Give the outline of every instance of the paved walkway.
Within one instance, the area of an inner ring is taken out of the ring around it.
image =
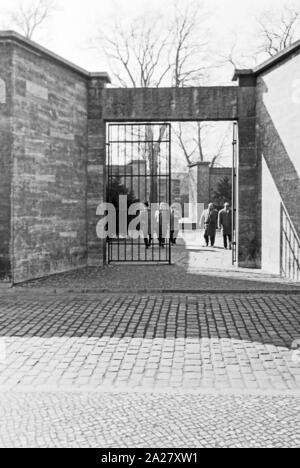
[[[186,243],[174,248],[174,266],[109,266],[99,269],[90,268],[27,283],[0,295],[0,447],[7,447],[207,447],[299,447],[300,365],[293,357],[290,345],[300,337],[300,286],[258,271],[234,269],[231,265],[231,252],[225,251],[218,244],[215,249],[201,247],[202,239],[185,239]]]
[[[300,295],[245,295],[241,294],[189,295],[98,295],[48,296],[4,294],[0,302],[0,446],[35,446],[151,447],[253,446],[258,447],[299,446],[300,364],[292,361],[291,343],[300,336]]]
[[[300,448],[299,424],[300,399],[284,396],[277,397],[257,396],[235,396],[140,394],[105,394],[97,393],[87,394],[28,393],[1,395],[2,409],[1,414],[0,447],[53,447],[134,448],[160,448],[245,447],[273,447]]]
[[[223,391],[248,390],[282,391],[286,392],[300,389],[300,366],[292,362],[290,348],[293,341],[300,337],[299,311],[300,307],[300,296],[214,296],[104,296],[100,298],[47,298],[43,300],[6,297],[0,303],[0,322],[2,342],[6,347],[6,361],[0,365],[0,390],[50,390],[69,390],[74,386],[79,390],[94,390],[100,387],[127,390],[192,389],[196,390],[208,388]]]

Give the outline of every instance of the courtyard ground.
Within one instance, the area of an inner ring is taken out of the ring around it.
[[[43,393],[7,394],[2,397],[2,416],[1,447],[61,447],[124,448],[128,447],[143,448],[203,448],[207,447],[234,448],[262,447],[271,448],[299,448],[299,398],[288,396],[253,396],[195,395],[185,394],[169,395],[163,394],[83,393],[56,393]]]
[[[86,268],[65,274],[60,274],[19,285],[23,292],[36,290],[44,293],[55,292],[76,293],[80,292],[103,293],[109,292],[116,293],[130,292],[135,293],[142,293],[187,292],[194,293],[222,291],[230,292],[235,291],[287,291],[300,291],[300,283],[294,283],[271,274],[257,270],[251,270],[239,268],[232,266],[232,252],[223,249],[221,235],[217,236],[215,248],[203,247],[203,232],[190,232],[184,234],[184,238],[179,240],[177,246],[172,248],[172,265],[116,264],[109,265],[99,268]]]
[[[54,295],[19,294],[2,294],[0,305],[1,343],[6,355],[0,365],[0,393],[1,405],[0,446],[43,447],[47,446],[138,447],[201,447],[278,446],[295,447],[300,445],[299,415],[300,395],[300,364],[292,360],[291,343],[300,336],[300,295],[263,294],[151,295]]]

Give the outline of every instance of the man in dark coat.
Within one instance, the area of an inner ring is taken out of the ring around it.
[[[144,208],[141,212],[141,230],[143,234],[144,241],[146,249],[148,249],[151,245],[152,241],[151,230],[151,211],[149,206],[149,202],[145,202],[144,204]]]
[[[156,230],[159,242],[159,247],[164,248],[165,247],[166,239],[170,226],[170,209],[167,203],[163,202],[160,205],[159,210],[156,211],[155,216],[156,226]]]
[[[211,246],[214,247],[216,235],[216,232],[218,224],[218,211],[215,209],[214,204],[210,203],[208,209],[203,212],[201,219],[201,226],[203,222],[204,224],[204,238],[206,242],[206,246],[210,245],[209,244],[209,240],[211,242]]]
[[[220,230],[221,228],[223,232],[224,245],[224,248],[227,249],[229,243],[229,249],[233,248],[232,247],[232,211],[230,207],[229,203],[225,203],[224,208],[224,209],[219,212],[218,225]]]
[[[179,235],[180,226],[179,222],[182,217],[178,205],[174,204],[171,208],[171,221],[170,232],[171,236],[170,238],[172,245],[176,245],[177,241],[178,233]]]

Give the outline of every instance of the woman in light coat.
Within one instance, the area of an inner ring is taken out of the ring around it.
[[[206,244],[207,248],[209,245],[209,241],[211,242],[211,246],[214,247],[215,243],[216,233],[218,226],[218,212],[215,208],[213,203],[210,203],[208,209],[204,211],[201,217],[201,227],[204,223],[204,237]]]

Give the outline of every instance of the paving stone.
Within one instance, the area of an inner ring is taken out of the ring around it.
[[[139,447],[146,448],[150,446],[154,448],[171,447],[196,448],[207,447],[254,447],[275,447],[298,448],[300,444],[299,423],[299,411],[300,399],[293,397],[201,395],[178,395],[121,393],[115,394],[99,393],[85,394],[59,393],[1,394],[1,414],[0,447],[89,447],[100,448]]]
[[[0,442],[1,446],[133,446],[159,446],[161,440],[156,427],[160,427],[165,446],[299,446],[299,418],[300,366],[292,362],[291,343],[300,336],[300,295],[240,294],[177,295],[80,295],[44,296],[3,294],[0,299],[0,339],[6,344],[6,360],[0,364],[0,407],[1,413]],[[212,396],[216,392],[220,392],[219,398]],[[210,394],[193,395],[203,391]],[[268,395],[279,392],[280,397]],[[80,390],[82,395],[72,394]],[[102,393],[108,388],[110,393]]]
[[[232,261],[231,252],[222,249],[222,236],[218,234],[215,249],[208,249],[201,247],[203,233],[190,233],[186,232],[177,247],[172,250],[172,257],[173,265],[167,266],[147,265],[147,271],[145,275],[145,265],[110,265],[100,268],[84,268],[74,272],[56,275],[22,284],[15,288],[18,291],[42,291],[46,294],[49,289],[57,291],[63,290],[67,293],[72,292],[91,291],[98,292],[110,292],[115,293],[121,291],[127,293],[141,291],[151,291],[158,292],[162,290],[189,291],[198,292],[210,290],[231,291],[254,291],[258,290],[271,291],[282,290],[291,291],[296,290],[300,291],[300,283],[296,283],[283,279],[278,276],[264,273],[258,270],[241,269],[232,267]],[[170,311],[177,312],[179,306],[166,307],[162,306],[163,313]],[[218,329],[226,327],[223,321],[217,319],[211,321],[211,328],[214,323],[218,323]],[[135,313],[135,309],[129,304],[127,312]],[[262,309],[255,305],[255,313],[260,314]],[[256,331],[259,337],[258,329],[254,328],[252,332]],[[240,322],[243,326],[243,321],[241,316]],[[235,307],[233,299],[231,306]],[[248,321],[250,328],[252,323]],[[245,310],[247,314],[247,306]],[[169,323],[169,327],[173,324]]]
[[[99,382],[132,387],[132,382],[140,386],[142,381],[134,376],[146,374],[148,385],[152,375],[154,388],[160,388],[160,375],[165,380],[173,379],[171,383],[181,385],[180,375],[190,382],[191,389],[201,387],[203,379],[208,379],[229,382],[237,388],[253,389],[254,387],[285,390],[299,389],[299,367],[291,361],[290,345],[300,334],[299,316],[295,313],[299,309],[300,299],[298,295],[283,296],[279,295],[256,296],[246,295],[215,295],[207,296],[110,296],[88,297],[26,298],[3,296],[0,305],[0,319],[1,335],[7,346],[7,362],[1,366],[0,386],[11,388],[33,385],[36,389],[50,381],[62,389],[73,379],[81,385],[90,385]],[[160,317],[160,338],[155,331],[152,339],[146,338],[149,326],[156,330],[156,317]],[[167,324],[175,318],[168,312],[176,309],[176,326],[171,329]],[[187,315],[192,326],[191,331],[186,328]],[[253,314],[254,309],[260,309],[263,313],[259,315]],[[93,331],[88,331],[87,323],[93,323]],[[208,326],[205,332],[200,323],[205,322]],[[255,329],[260,329],[259,341],[256,334]]]

